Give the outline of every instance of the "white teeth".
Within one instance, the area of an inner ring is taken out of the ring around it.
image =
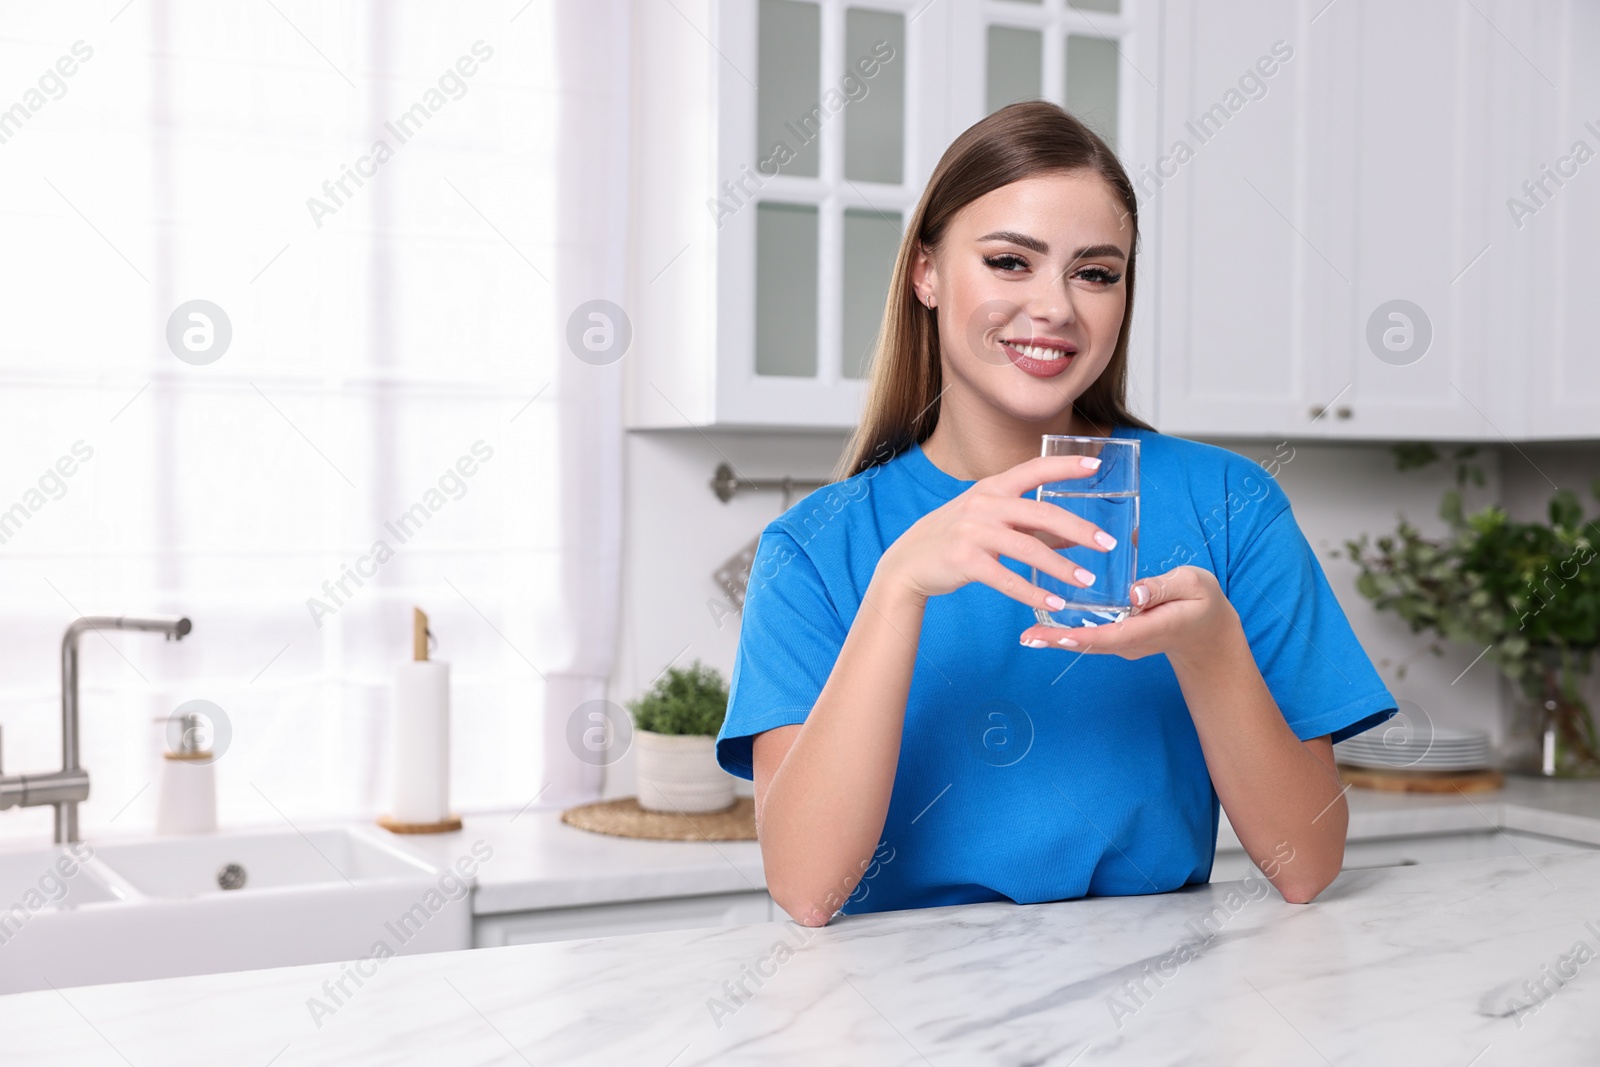
[[[1066,357],[1067,353],[1061,350],[1039,346],[1012,343],[1008,343],[1008,346],[1030,358],[1046,362],[1059,360]]]

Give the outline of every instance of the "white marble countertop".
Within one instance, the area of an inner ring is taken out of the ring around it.
[[[438,863],[449,863],[481,838],[494,849],[494,858],[481,866],[473,905],[477,915],[703,894],[765,890],[765,878],[756,842],[668,842],[633,840],[592,833],[561,823],[555,809],[530,809],[524,812],[469,814],[458,833],[404,838],[405,846]],[[1429,796],[1350,789],[1346,795],[1351,812],[1348,840],[1510,828],[1600,844],[1600,782],[1555,782],[1508,775],[1505,789],[1486,794]],[[1243,850],[1224,813],[1218,837],[1218,852]]]
[[[513,812],[467,814],[461,830],[453,833],[403,836],[397,843],[436,864],[447,865],[470,852],[470,846],[480,839],[494,851],[492,857],[479,866],[472,910],[479,915],[719,893],[765,891],[766,885],[758,844],[754,841],[708,842],[657,841],[622,838],[579,829],[561,822],[559,809],[547,808]]]
[[[479,867],[473,913],[482,915],[695,895],[765,890],[765,877],[756,842],[671,842],[636,840],[593,833],[561,823],[558,809],[537,809],[469,814],[457,833],[403,837],[403,846],[439,864],[451,863],[480,839],[494,850],[493,858]],[[1351,812],[1348,840],[1456,832],[1514,829],[1600,844],[1600,782],[1557,782],[1508,775],[1505,789],[1486,794],[1429,796],[1350,789],[1346,795]],[[1243,850],[1224,813],[1218,837],[1218,852]]]
[[[1600,966],[1600,853],[1574,853],[1345,871],[1312,905],[1288,905],[1261,879],[1195,886],[1173,893],[1031,905],[984,904],[838,918],[820,931],[772,923],[371,960],[358,982],[351,964],[321,965],[20,994],[0,999],[3,1054],[25,1063],[340,1065],[585,1063],[658,1067],[729,1063],[876,1064],[1360,1065],[1406,1063],[1480,1067],[1593,1063],[1600,1036],[1595,992]],[[1580,944],[1588,947],[1575,974],[1563,961]]]
[[[1600,780],[1562,781],[1507,775],[1504,789],[1479,794],[1428,794],[1383,792],[1362,788],[1348,788],[1346,794],[1350,815],[1347,837],[1350,841],[1429,834],[1497,829],[1518,830],[1600,845]],[[1243,849],[1224,812],[1217,842],[1218,852]]]

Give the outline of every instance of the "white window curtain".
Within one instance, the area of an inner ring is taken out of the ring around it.
[[[218,809],[224,826],[375,816],[386,808],[390,672],[408,652],[411,607],[422,607],[452,672],[452,795],[460,812],[597,797],[600,771],[573,758],[564,741],[569,711],[603,694],[614,650],[621,522],[620,367],[576,360],[565,341],[571,309],[596,297],[620,302],[626,222],[626,3],[385,4],[143,2],[126,6],[35,5],[5,10],[0,37],[0,163],[0,434],[0,712],[7,774],[59,767],[59,649],[62,630],[77,614],[187,614],[194,632],[176,644],[145,634],[88,635],[82,643],[80,744],[93,792],[79,812],[84,836],[153,828],[163,720],[185,701],[204,698],[224,711]],[[49,839],[50,808],[0,812],[0,838]],[[173,312],[198,300],[213,325]]]

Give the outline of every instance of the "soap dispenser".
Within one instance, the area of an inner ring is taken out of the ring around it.
[[[161,719],[168,726],[167,735],[176,742],[176,748],[164,748],[158,791],[158,806],[156,828],[157,834],[187,834],[211,832],[217,830],[217,809],[214,756],[204,737],[209,725],[199,713],[190,711],[173,720]],[[181,727],[174,736],[173,726]]]

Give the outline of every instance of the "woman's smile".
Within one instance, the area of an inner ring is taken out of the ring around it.
[[[1066,370],[1074,360],[1077,351],[1076,347],[1066,342],[1040,338],[1034,338],[1026,341],[1014,339],[1002,341],[1000,345],[1015,366],[1029,375],[1041,378],[1053,378]]]

